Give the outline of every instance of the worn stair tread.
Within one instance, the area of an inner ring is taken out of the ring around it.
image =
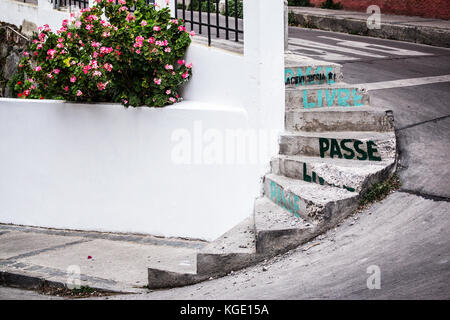
[[[330,186],[321,185],[307,182],[270,173],[265,176],[265,177],[283,187],[283,189],[295,194],[304,200],[323,205],[328,204],[326,203],[357,197],[357,193],[353,192],[343,189]]]
[[[389,110],[371,106],[372,105],[365,105],[361,106],[349,107],[338,106],[322,107],[318,108],[304,109],[305,108],[294,109],[286,111],[286,112],[299,113],[318,113],[337,112],[346,113],[359,112],[363,113],[364,112],[377,113],[384,114]]]
[[[351,89],[355,88],[360,90],[361,91],[368,91],[366,86],[361,85],[357,84],[350,84],[343,82],[334,82],[336,83],[326,84],[327,85],[321,84],[313,84],[306,86],[299,85],[297,86],[290,86],[285,88],[286,91],[293,91],[300,90],[304,89],[309,91],[323,89],[323,90],[327,89]]]
[[[341,168],[350,170],[356,168],[363,170],[362,172],[369,174],[375,172],[381,168],[382,168],[393,163],[393,159],[385,159],[381,161],[371,161],[369,160],[356,162],[352,160],[347,159],[331,158],[324,158],[311,156],[295,155],[284,155],[280,154],[273,157],[272,159],[283,159],[294,161],[303,162],[309,164],[323,164],[332,165]]]
[[[262,231],[266,231],[298,229],[310,229],[316,226],[314,223],[305,221],[304,219],[296,217],[291,213],[276,204],[266,197],[261,197],[255,201],[255,229],[257,233]]]
[[[295,132],[286,132],[282,133],[282,136],[291,137],[304,137],[338,139],[352,139],[365,140],[369,139],[374,140],[391,139],[395,139],[395,131],[389,132],[362,131],[344,131],[322,132],[316,132],[298,131]]]
[[[250,254],[255,252],[254,218],[252,216],[247,218],[237,225],[215,240],[207,244],[206,246],[199,250],[199,253],[215,254],[246,253]]]
[[[309,179],[308,183],[315,183],[335,187],[342,188],[359,193],[363,192],[374,183],[384,176],[386,172],[394,163],[394,159],[379,161],[356,162],[352,160],[314,157],[310,156],[299,156],[279,155],[272,158],[271,165],[272,173],[303,181]]]

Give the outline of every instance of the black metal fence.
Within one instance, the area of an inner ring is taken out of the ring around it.
[[[50,0],[50,2],[54,4],[54,8],[69,6],[76,6],[82,9],[87,8],[89,5],[89,1],[87,0]]]
[[[211,45],[212,34],[215,30],[216,39],[221,37],[221,29],[225,32],[224,36],[226,40],[230,40],[230,35],[237,43],[239,40],[239,35],[244,33],[243,32],[239,18],[242,8],[242,0],[226,0],[224,1],[222,10],[220,10],[220,0],[190,0],[188,5],[186,0],[175,0],[175,18],[182,18],[187,25],[189,25],[192,31],[196,25],[199,34],[203,34],[205,26],[208,39],[208,45]]]
[[[175,0],[175,18],[182,18],[188,27],[200,34],[206,34],[208,39],[208,45],[211,45],[211,41],[214,33],[216,38],[224,38],[227,40],[233,40],[237,42],[243,34],[242,19],[242,0]],[[86,8],[90,5],[88,0],[50,0],[55,7],[70,6],[77,6],[80,8]],[[154,5],[156,0],[146,0],[148,5]],[[133,11],[132,7],[129,11]],[[119,0],[116,0],[117,5]]]

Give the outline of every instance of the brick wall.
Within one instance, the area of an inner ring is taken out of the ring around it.
[[[345,10],[364,11],[364,13],[369,5],[378,5],[381,9],[381,13],[414,16],[418,16],[432,18],[437,18],[450,20],[450,0],[334,0],[334,2],[341,2]],[[311,0],[309,1],[317,7],[326,0]]]

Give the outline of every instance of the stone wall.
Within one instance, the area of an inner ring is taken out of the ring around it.
[[[7,87],[7,83],[12,76],[16,72],[18,63],[27,44],[27,40],[26,40],[18,34],[10,29],[17,31],[18,32],[22,31],[15,26],[7,23],[0,22],[0,97],[8,97],[9,91]]]

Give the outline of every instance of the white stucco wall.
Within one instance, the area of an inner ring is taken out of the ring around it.
[[[187,52],[186,60],[193,63],[193,76],[183,91],[184,103],[160,109],[145,108],[125,109],[118,105],[88,105],[49,101],[36,101],[12,99],[0,99],[0,208],[0,222],[60,228],[145,233],[157,235],[199,238],[212,240],[252,214],[254,200],[261,192],[260,178],[269,170],[269,159],[278,152],[277,135],[284,127],[284,87],[283,0],[270,1],[246,0],[244,4],[245,27],[244,55],[193,42]],[[177,143],[171,136],[180,129],[185,129],[193,136],[202,136],[192,146],[192,151],[201,158],[212,142],[220,140],[230,130],[245,130],[257,136],[257,141],[245,148],[254,157],[246,157],[250,161],[208,164],[202,159],[196,163],[176,164],[170,155]],[[11,0],[0,0],[0,20],[12,23],[15,8],[2,6]],[[59,26],[63,18],[57,17]]]
[[[52,9],[52,4],[45,0],[39,0],[38,5],[9,0],[0,0],[0,21],[10,23],[18,26],[22,25],[23,21],[26,20],[34,23],[38,26],[48,24],[53,31],[61,28],[62,19],[68,19],[71,14],[67,11],[65,12]]]
[[[255,190],[258,186],[257,171],[255,165],[235,164],[208,164],[208,158],[203,158],[210,142],[210,129],[219,132],[234,128],[246,128],[248,124],[247,113],[243,110],[218,105],[184,102],[165,108],[125,108],[117,104],[78,104],[53,101],[39,101],[16,99],[0,99],[0,222],[60,228],[91,230],[147,233],[157,235],[214,239],[251,214]],[[181,142],[176,133],[183,129],[190,132],[192,139],[192,163],[184,164],[174,160],[172,153]]]

